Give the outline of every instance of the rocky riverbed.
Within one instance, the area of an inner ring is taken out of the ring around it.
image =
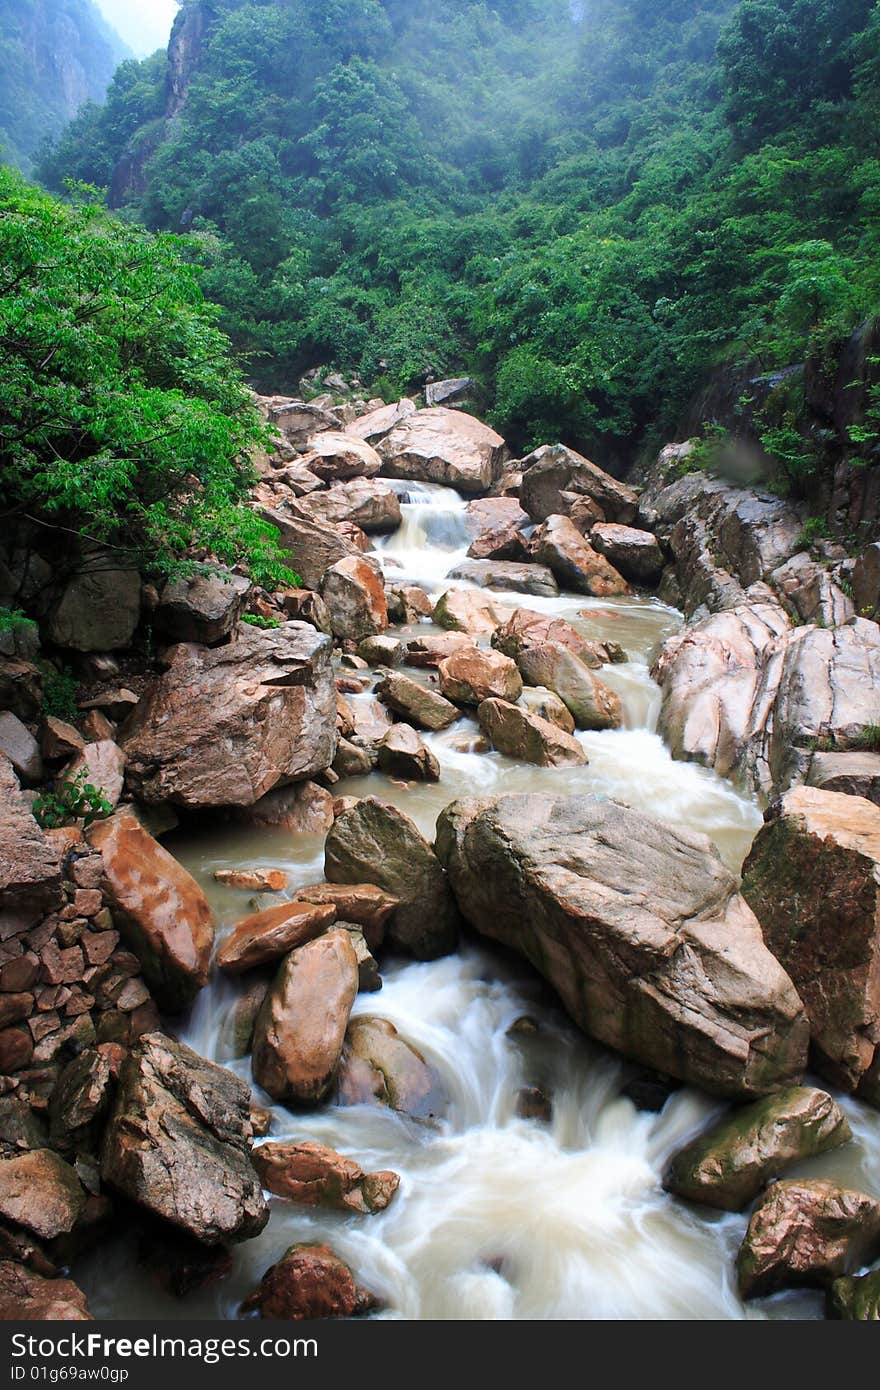
[[[3,602],[25,614],[0,635],[0,1314],[5,1317],[171,1316],[696,1317],[875,1315],[880,1219],[880,570],[875,553],[803,548],[803,519],[791,504],[689,470],[689,445],[670,446],[636,490],[560,444],[515,461],[497,433],[459,409],[352,399],[264,400],[279,440],[260,465],[252,504],[276,525],[304,586],[271,594],[211,564],[158,588],[85,553],[78,573],[58,583],[38,537],[22,533],[0,555]],[[75,704],[60,717],[52,696],[63,674],[75,675]],[[88,783],[103,795],[86,817],[70,791]]]

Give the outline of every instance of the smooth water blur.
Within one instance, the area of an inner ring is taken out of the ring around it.
[[[747,1218],[690,1208],[664,1195],[660,1179],[669,1156],[724,1106],[689,1089],[674,1093],[660,1115],[642,1114],[620,1093],[637,1069],[590,1043],[568,1023],[541,980],[508,954],[470,941],[453,957],[430,964],[383,960],[384,989],[359,998],[354,1011],[386,1017],[434,1066],[449,1096],[449,1111],[432,1127],[369,1106],[295,1114],[276,1104],[271,1139],[315,1140],[353,1156],[368,1170],[390,1168],[401,1175],[401,1188],[386,1212],[372,1218],[308,1212],[273,1197],[271,1222],[261,1237],[236,1249],[233,1277],[180,1303],[162,1295],[137,1268],[128,1243],[77,1270],[96,1316],[234,1318],[242,1299],[291,1242],[327,1239],[386,1306],[385,1317],[417,1319],[694,1319],[822,1316],[821,1295],[798,1291],[743,1308],[734,1287],[734,1260]],[[620,642],[631,660],[601,673],[625,703],[625,728],[616,732],[579,735],[591,759],[586,769],[538,769],[483,750],[476,720],[465,717],[446,732],[425,736],[442,765],[440,785],[403,784],[379,774],[338,784],[339,795],[378,795],[405,810],[430,839],[439,813],[455,797],[532,791],[587,792],[614,797],[667,823],[707,834],[736,872],[762,819],[758,806],[705,768],[673,761],[656,730],[660,695],[649,674],[651,654],[682,620],[658,602],[635,599],[599,602],[572,595],[549,599],[504,594],[501,601],[567,617],[588,635]],[[212,825],[165,842],[206,888],[223,935],[255,902],[253,895],[217,886],[213,871],[226,867],[283,867],[294,889],[323,878],[323,842],[287,832]],[[462,499],[448,489],[408,483],[393,485],[405,496],[403,525],[380,551],[388,575],[443,593],[445,575],[465,555],[469,542]],[[801,1171],[880,1193],[880,1113],[845,1100],[856,1139],[845,1149],[803,1165]],[[242,986],[216,977],[200,997],[181,1035],[199,1052],[230,1065],[250,1082],[250,1060],[229,1061],[229,1017]],[[553,1102],[551,1123],[517,1118],[517,1094],[523,1086],[540,1086]],[[524,1016],[534,1029],[509,1031]]]

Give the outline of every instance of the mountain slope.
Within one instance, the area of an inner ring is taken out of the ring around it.
[[[107,24],[91,0],[0,0],[0,142],[5,160],[28,170],[41,140],[57,135],[85,102],[102,100],[114,71],[127,52],[123,43]]]

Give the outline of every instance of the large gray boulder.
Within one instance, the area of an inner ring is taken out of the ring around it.
[[[488,426],[464,412],[441,407],[416,411],[394,427],[379,443],[378,449],[383,461],[383,476],[448,485],[466,493],[486,492],[500,475],[501,466],[507,454],[504,440]]]
[[[331,639],[305,623],[290,622],[271,632],[242,627],[235,643],[213,649],[184,643],[172,649],[169,664],[124,728],[120,741],[127,761],[127,782],[138,798],[149,804],[166,802],[193,809],[215,806],[250,806],[278,785],[307,779],[331,765],[336,751],[336,696],[330,659]]]
[[[136,569],[122,565],[112,552],[94,549],[83,556],[76,570],[65,584],[51,610],[46,629],[49,640],[58,646],[82,652],[109,651],[129,647],[139,621],[141,604],[141,580]]]
[[[591,796],[528,795],[456,802],[439,817],[437,847],[463,916],[482,934],[523,954],[558,992],[569,1014],[588,1034],[639,1062],[720,1095],[747,1097],[762,1095],[799,1080],[806,1064],[808,1028],[803,1008],[790,979],[764,945],[757,921],[737,891],[736,882],[706,837],[676,831],[626,807]]]
[[[243,576],[221,570],[209,570],[168,582],[163,588],[154,620],[155,625],[166,639],[176,642],[196,642],[213,645],[226,639],[236,626],[246,598],[252,587],[251,581]]]
[[[586,497],[595,503],[600,513],[607,521],[627,524],[634,520],[638,509],[638,498],[631,488],[617,480],[583,456],[561,444],[541,446],[522,461],[523,479],[521,489],[521,504],[534,521],[544,522],[553,515],[567,515],[578,497]]]
[[[386,941],[420,959],[433,959],[454,951],[458,938],[459,917],[445,873],[433,850],[410,819],[394,807],[369,797],[338,816],[327,838],[325,849],[325,876],[330,883],[349,884],[372,882],[400,902],[387,928]]]
[[[115,1104],[105,1134],[101,1159],[102,1181],[157,1216],[190,1233],[203,1244],[214,1245],[258,1236],[270,1217],[250,1155],[250,1094],[248,1086],[232,1073],[203,1059],[190,1049],[157,1032],[141,1038],[123,1065]]]

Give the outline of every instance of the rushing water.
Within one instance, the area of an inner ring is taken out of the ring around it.
[[[673,1094],[660,1115],[640,1113],[621,1091],[638,1070],[589,1042],[568,1023],[541,982],[510,956],[469,942],[454,956],[431,964],[383,960],[384,990],[359,997],[354,1012],[382,1015],[424,1054],[442,1078],[451,1100],[447,1115],[433,1128],[371,1106],[295,1113],[276,1105],[271,1139],[318,1140],[358,1159],[365,1169],[391,1168],[402,1176],[400,1190],[386,1212],[372,1218],[310,1212],[273,1197],[271,1222],[260,1237],[238,1248],[231,1278],[180,1303],[161,1294],[138,1267],[128,1243],[106,1250],[76,1271],[97,1317],[232,1317],[267,1267],[294,1241],[327,1239],[386,1306],[383,1316],[412,1319],[691,1319],[821,1316],[821,1297],[802,1291],[744,1307],[736,1295],[732,1267],[747,1218],[692,1209],[664,1195],[659,1181],[670,1154],[723,1107],[687,1088]],[[632,804],[666,822],[707,833],[736,871],[762,819],[757,805],[707,770],[672,760],[656,730],[660,696],[649,675],[651,652],[680,623],[680,615],[654,601],[499,595],[499,601],[563,615],[591,636],[620,642],[631,659],[602,673],[624,700],[624,730],[580,736],[591,758],[586,769],[537,769],[480,750],[475,720],[427,738],[442,766],[440,786],[404,786],[379,774],[340,784],[339,794],[377,794],[402,807],[431,839],[439,810],[456,797],[515,791],[594,791]],[[249,895],[218,887],[212,876],[219,867],[283,867],[293,889],[324,877],[321,840],[282,832],[213,826],[168,844],[206,888],[223,934],[249,907]],[[399,483],[405,521],[380,552],[388,577],[421,584],[437,596],[468,547],[463,500],[450,489]],[[880,1114],[847,1099],[844,1103],[856,1136],[853,1145],[803,1165],[800,1171],[880,1193]],[[229,1020],[239,987],[217,977],[201,996],[180,1035],[200,1053],[231,1066],[250,1082],[250,1061],[230,1059]],[[515,1102],[522,1086],[540,1086],[553,1100],[552,1122],[518,1119]],[[537,1027],[510,1031],[525,1016]]]

